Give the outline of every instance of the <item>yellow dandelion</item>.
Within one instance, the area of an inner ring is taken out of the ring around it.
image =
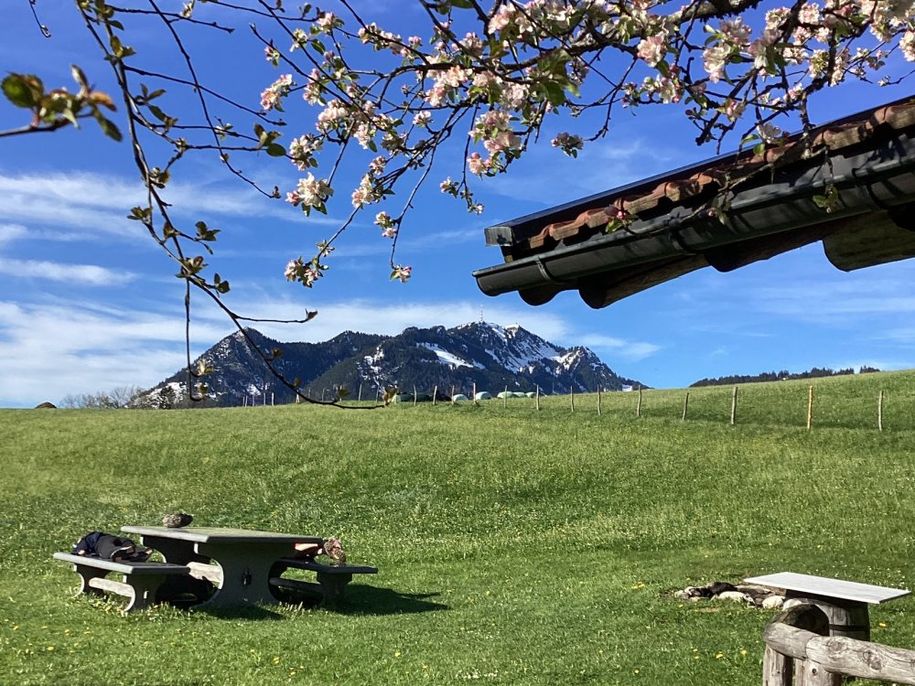
[[[721,659],[724,657],[724,653],[720,652],[719,652],[714,655],[715,659]]]

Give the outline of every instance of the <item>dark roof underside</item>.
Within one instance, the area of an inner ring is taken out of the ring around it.
[[[528,304],[541,305],[563,290],[578,290],[585,303],[598,308],[705,266],[727,271],[822,240],[827,258],[838,268],[847,271],[915,256],[915,98],[910,98],[831,123],[756,156],[751,153],[724,156],[486,229],[487,243],[500,245],[505,263],[473,272],[480,289],[490,296],[517,290]],[[620,210],[626,218],[626,225],[608,233],[607,224]]]

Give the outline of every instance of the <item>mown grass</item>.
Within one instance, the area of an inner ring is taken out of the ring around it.
[[[730,388],[691,390],[689,421],[680,421],[684,391],[648,391],[643,396],[643,417],[635,419],[635,394],[605,394],[597,417],[595,396],[578,396],[574,415],[566,398],[545,398],[539,414],[529,400],[347,411],[300,406],[192,411],[1,411],[0,450],[0,683],[148,684],[435,683],[757,684],[761,675],[762,629],[773,613],[729,605],[682,604],[669,593],[688,584],[789,570],[909,587],[915,558],[915,425],[915,373],[901,373],[816,381],[814,431],[805,431],[807,384],[790,382],[741,387],[737,426],[729,427]],[[380,575],[353,584],[348,601],[339,611],[273,606],[240,613],[191,613],[164,607],[124,618],[113,603],[70,597],[75,575],[49,557],[89,529],[116,530],[121,524],[156,523],[163,512],[180,507],[195,514],[195,523],[343,536],[351,560],[379,565]],[[915,601],[906,598],[871,610],[874,641],[915,649]],[[886,431],[875,431],[877,391],[886,389]]]

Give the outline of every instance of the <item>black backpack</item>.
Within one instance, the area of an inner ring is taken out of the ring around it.
[[[130,539],[98,531],[94,531],[86,534],[77,541],[72,550],[73,554],[99,558],[113,561],[144,562],[150,557],[152,550],[137,545]]]

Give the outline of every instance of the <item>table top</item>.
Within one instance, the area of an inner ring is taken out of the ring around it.
[[[282,543],[291,545],[295,543],[306,543],[323,544],[323,537],[298,535],[255,530],[214,527],[194,527],[172,528],[157,526],[122,526],[121,531],[134,534],[202,543],[212,542],[227,543]]]
[[[746,578],[744,582],[824,597],[855,601],[871,604],[878,604],[910,594],[908,589],[890,588],[855,582],[790,572],[783,572],[763,576]]]

